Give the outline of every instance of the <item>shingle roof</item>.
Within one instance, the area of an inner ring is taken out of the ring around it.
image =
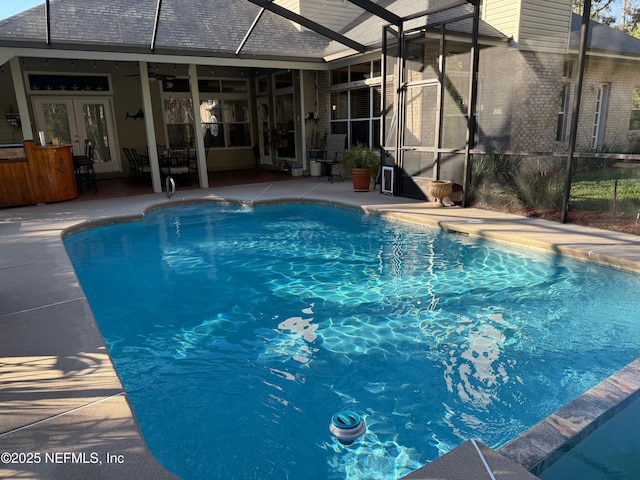
[[[64,44],[82,44],[92,46],[110,46],[114,48],[137,47],[149,49],[152,37],[157,1],[152,0],[50,0],[51,22],[51,41],[53,46]],[[234,53],[261,8],[245,0],[163,0],[156,42],[156,50],[195,50],[208,55],[216,54],[227,55]],[[300,32],[287,20],[266,10],[242,52],[250,56],[285,57],[321,59],[328,43],[327,39],[314,32],[306,31]],[[45,42],[45,22],[44,5],[40,5],[10,18],[0,21],[0,40]]]
[[[640,55],[640,39],[631,36],[622,31],[607,26],[594,21],[590,21],[589,26],[589,41],[588,46],[590,49],[613,53],[622,54]],[[571,48],[577,50],[580,44],[582,16],[574,13],[571,20],[571,29],[570,44]]]
[[[153,31],[157,0],[50,0],[51,43],[54,49],[77,45],[106,50],[149,50]],[[261,8],[247,0],[163,0],[156,41],[156,51],[167,53],[187,52],[195,55],[232,57]],[[300,31],[288,20],[266,10],[242,50],[241,57],[322,61],[324,56],[347,51],[346,47],[309,30]],[[45,46],[45,16],[43,4],[0,22],[0,46],[25,44]],[[362,15],[351,23],[343,34],[365,45],[380,45],[382,20],[364,11]],[[426,9],[428,0],[380,0],[381,5],[402,16]],[[498,37],[504,36],[482,21],[480,33]],[[465,33],[471,33],[470,21],[465,21],[451,27]]]

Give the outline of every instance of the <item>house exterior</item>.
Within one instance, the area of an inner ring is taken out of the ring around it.
[[[385,2],[383,11],[373,2],[330,0],[282,0],[273,4],[262,0],[165,0],[158,11],[157,1],[50,0],[48,15],[44,4],[0,22],[0,104],[5,105],[6,122],[0,123],[0,144],[35,139],[42,130],[48,140],[71,143],[78,154],[87,138],[95,144],[98,175],[127,175],[129,168],[121,148],[132,148],[150,157],[153,191],[162,191],[157,147],[189,147],[198,164],[200,187],[208,187],[207,171],[255,168],[288,169],[297,166],[308,172],[307,144],[313,130],[348,134],[348,144],[365,143],[384,149],[386,162],[397,169],[393,194],[425,198],[424,180],[447,177],[464,186],[469,156],[473,151],[498,150],[552,154],[566,151],[579,45],[580,17],[571,13],[571,0],[483,0],[477,30],[478,59],[477,94],[469,87],[474,62],[472,47],[474,1],[460,7],[447,0],[398,0]],[[592,21],[578,135],[578,150],[614,145],[627,152],[640,128],[640,41]],[[475,113],[474,145],[470,152],[466,129],[471,102]],[[398,38],[402,38],[403,52],[398,59]],[[392,23],[402,18],[398,30]]]

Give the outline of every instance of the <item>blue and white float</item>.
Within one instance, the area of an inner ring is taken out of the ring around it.
[[[353,442],[364,434],[366,430],[365,424],[358,414],[352,411],[343,411],[333,415],[329,429],[332,434],[336,437],[341,444],[346,445],[351,445]]]

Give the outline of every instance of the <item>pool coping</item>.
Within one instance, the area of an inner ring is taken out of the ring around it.
[[[85,296],[62,244],[62,237],[72,231],[101,224],[139,219],[152,209],[197,202],[223,202],[256,205],[285,202],[329,204],[425,225],[496,242],[549,252],[640,273],[640,237],[636,236],[476,209],[438,208],[427,202],[383,195],[376,192],[353,192],[348,182],[323,183],[304,178],[299,180],[180,192],[169,201],[162,193],[106,200],[62,203],[0,210],[0,244],[4,253],[0,261],[0,284],[4,293],[0,308],[0,379],[0,452],[35,454],[56,454],[35,462],[0,463],[0,475],[30,475],[34,478],[95,478],[97,472],[103,478],[121,479],[148,477],[173,479],[178,478],[163,468],[148,450]],[[526,466],[543,461],[545,449],[561,447],[542,440],[540,432],[551,427],[545,424],[526,433],[498,450],[500,454]],[[614,388],[632,395],[639,387],[628,378],[637,374],[636,370],[623,372],[600,392],[604,397],[622,399],[622,395],[610,393]],[[566,440],[575,429],[566,426],[572,415],[561,413],[550,419]],[[101,463],[92,463],[94,453]],[[585,426],[583,418],[575,426]]]

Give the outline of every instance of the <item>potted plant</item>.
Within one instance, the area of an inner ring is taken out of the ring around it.
[[[316,159],[321,158],[322,154],[326,147],[326,143],[328,132],[324,131],[322,134],[316,126],[312,131],[309,137],[308,148],[309,159],[315,160]]]
[[[351,169],[351,173],[354,191],[358,192],[363,191],[369,191],[373,172],[377,170],[380,164],[380,159],[379,154],[365,145],[357,144],[344,152],[341,161],[344,166]]]

